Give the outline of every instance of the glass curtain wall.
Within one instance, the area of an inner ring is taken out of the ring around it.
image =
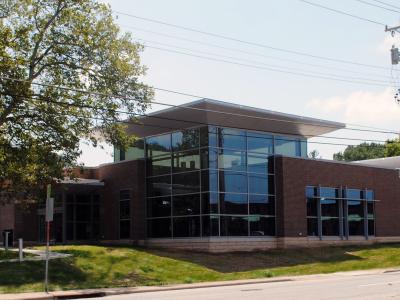
[[[208,126],[146,138],[147,176],[147,210],[148,236],[153,238],[217,236],[275,236],[275,192],[273,155],[275,148],[279,149],[279,153],[288,155],[307,156],[305,140],[287,138],[288,144],[281,146],[284,137],[275,137],[269,134],[236,129]]]
[[[307,210],[307,220],[308,236],[316,236],[320,237],[329,236],[337,236],[343,238],[347,238],[350,236],[364,236],[366,237],[375,235],[374,208],[374,192],[371,190],[350,189],[350,188],[343,189],[326,187],[315,187],[311,186],[306,188]]]

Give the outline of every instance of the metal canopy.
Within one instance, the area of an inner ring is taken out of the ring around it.
[[[220,101],[205,99],[187,103],[187,104],[159,111],[148,115],[139,119],[138,124],[131,124],[128,128],[128,132],[139,137],[144,137],[209,124],[224,127],[228,127],[290,135],[299,135],[307,138],[317,136],[340,129],[345,128],[345,124],[341,123],[300,116],[240,105]]]

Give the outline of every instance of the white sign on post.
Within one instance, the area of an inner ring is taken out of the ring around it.
[[[51,222],[53,221],[54,207],[54,198],[47,198],[46,201],[46,217],[45,221],[47,222]]]

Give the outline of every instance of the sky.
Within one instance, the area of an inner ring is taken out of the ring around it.
[[[144,44],[146,49],[141,53],[142,63],[148,67],[147,74],[142,78],[143,82],[153,86],[260,108],[346,123],[351,127],[359,125],[383,129],[379,131],[400,131],[400,106],[394,100],[395,89],[400,82],[395,74],[400,74],[398,66],[392,68],[390,60],[390,49],[394,43],[400,47],[400,33],[393,37],[384,31],[384,26],[343,15],[304,3],[298,0],[254,0],[250,1],[238,0],[145,0],[103,0],[110,4],[116,15],[116,21],[123,31],[131,31],[133,39]],[[309,0],[315,3],[391,26],[400,25],[400,8],[385,6],[395,12],[372,6],[357,0]],[[357,144],[363,141],[326,138],[317,137],[309,140],[308,150],[318,150],[322,158],[332,159],[333,153],[344,150],[346,144]],[[90,167],[112,161],[112,148],[108,145],[95,149],[82,143],[82,155],[78,161]],[[385,140],[396,136],[392,134],[350,130],[341,130],[326,135],[343,138]],[[252,45],[154,23],[122,15],[120,12],[186,27],[253,43]],[[196,99],[169,93],[157,91],[155,100],[170,104],[182,104]],[[291,53],[298,52],[381,67],[375,68],[320,59]],[[313,75],[309,77],[266,70],[270,68]],[[181,52],[237,63],[235,64],[185,55]],[[384,0],[389,4],[400,7],[396,0]],[[148,112],[163,108],[154,104]],[[369,0],[365,2],[383,6],[376,1]],[[367,77],[369,83],[356,83]],[[320,79],[321,76],[340,80]],[[253,45],[266,45],[270,48]]]

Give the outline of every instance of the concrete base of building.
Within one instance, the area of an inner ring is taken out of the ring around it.
[[[186,250],[215,253],[249,251],[265,251],[273,249],[304,248],[334,246],[357,245],[370,245],[378,243],[393,243],[400,242],[400,237],[370,237],[367,239],[361,236],[357,236],[347,239],[343,239],[335,237],[326,237],[321,239],[312,237],[280,237],[276,238],[272,237],[266,238],[242,238],[238,237],[214,238],[172,239],[149,239],[145,241],[145,246],[150,247],[158,247],[167,249],[182,250]]]

